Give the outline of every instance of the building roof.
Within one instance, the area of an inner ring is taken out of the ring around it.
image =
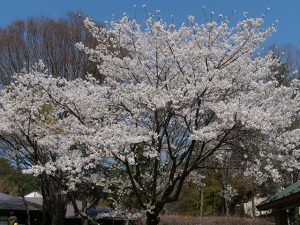
[[[297,182],[289,186],[283,190],[278,192],[273,196],[264,201],[256,207],[260,210],[267,210],[273,208],[287,208],[295,206],[295,205],[299,204],[300,196],[300,181],[297,181]]]
[[[0,192],[0,202],[8,200],[12,198],[12,196],[5,194]]]
[[[100,213],[107,213],[111,210],[104,208],[89,208],[87,214],[91,217],[96,218],[96,216]],[[68,218],[78,218],[78,217],[75,213],[74,208],[72,204],[68,204],[67,206],[66,213],[65,217]],[[26,197],[24,198],[28,201],[42,206],[43,202],[43,198],[41,197]],[[79,209],[82,209],[83,203],[82,201],[76,200],[76,203]],[[87,204],[87,207],[91,206],[89,205],[91,204]]]
[[[42,195],[40,193],[36,192],[32,192],[24,196],[25,198],[30,197],[42,197]]]
[[[74,208],[72,204],[68,204],[67,206],[66,213],[66,218],[71,218],[76,217],[74,210]],[[41,206],[43,205],[43,198],[41,197],[25,197],[26,200],[33,203],[37,204]],[[78,199],[76,202],[79,209],[81,209],[82,203],[82,201],[78,201]]]
[[[25,210],[23,199],[19,197],[14,197],[6,194],[0,193],[0,210]],[[42,210],[42,206],[39,205],[28,201],[26,201],[28,208],[31,211],[37,211]]]
[[[2,193],[0,193],[0,212],[1,210],[10,211],[21,211],[25,210],[25,208],[23,200],[21,197],[15,197]],[[25,197],[26,202],[30,211],[42,211],[43,199],[42,197]],[[90,208],[87,212],[88,215],[92,217],[96,218],[99,213],[108,213],[110,209],[98,208]],[[72,204],[68,204],[67,207],[66,214],[65,218],[80,218],[75,214],[74,209]],[[79,209],[81,209],[83,204],[82,201],[76,201],[76,202]],[[88,206],[90,206],[89,203]]]

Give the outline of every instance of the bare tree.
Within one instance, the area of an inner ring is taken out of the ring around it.
[[[300,79],[300,49],[290,44],[286,44],[281,46],[276,46],[274,43],[270,48],[273,52],[275,57],[280,58],[282,64],[285,68],[289,74],[289,79],[295,79],[293,78]]]
[[[28,70],[32,64],[37,63],[41,58],[52,75],[58,77],[63,77],[69,80],[85,76],[88,73],[100,75],[94,63],[90,62],[85,54],[77,50],[74,46],[77,42],[81,41],[91,46],[95,46],[95,42],[89,33],[84,27],[82,21],[82,17],[80,13],[69,13],[66,17],[56,20],[45,18],[33,18],[26,20],[19,20],[0,30],[0,81],[3,85],[9,83],[12,76],[17,72],[19,72],[24,68]]]

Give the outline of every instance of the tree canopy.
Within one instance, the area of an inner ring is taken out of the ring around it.
[[[279,85],[274,68],[279,67],[278,60],[271,53],[264,56],[252,57],[255,51],[276,28],[272,27],[262,30],[263,20],[248,18],[231,27],[228,21],[207,23],[202,25],[197,24],[194,17],[189,16],[189,24],[177,28],[172,24],[168,25],[161,19],[148,18],[144,27],[125,16],[121,21],[114,21],[107,27],[98,27],[90,19],[85,19],[85,25],[97,42],[94,48],[81,43],[76,46],[88,55],[89,59],[96,64],[100,74],[105,77],[101,83],[91,75],[84,79],[69,80],[61,77],[53,76],[41,61],[30,69],[16,75],[11,84],[1,93],[0,126],[0,133],[4,140],[14,140],[12,143],[19,152],[31,159],[25,172],[36,176],[47,175],[56,180],[65,193],[76,190],[82,183],[100,188],[102,192],[110,193],[115,192],[111,201],[115,209],[113,216],[121,215],[131,217],[137,216],[123,209],[120,200],[130,194],[136,201],[135,209],[147,215],[147,225],[155,225],[159,223],[159,214],[166,204],[177,200],[186,180],[207,167],[212,157],[221,158],[236,151],[242,156],[246,175],[255,177],[260,183],[269,177],[278,178],[279,174],[273,163],[279,160],[284,166],[297,167],[299,130],[288,129],[299,112],[299,81],[292,82],[289,86]],[[257,147],[259,153],[246,158],[243,153],[250,153],[253,146]],[[293,152],[293,165],[286,156]],[[230,190],[229,184],[224,190]]]

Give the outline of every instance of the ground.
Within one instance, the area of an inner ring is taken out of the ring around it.
[[[270,219],[260,218],[253,218],[255,219],[249,218],[227,217],[204,217],[202,218],[189,216],[171,215],[165,215],[161,217],[161,221],[160,225],[272,225],[276,224],[270,221]]]

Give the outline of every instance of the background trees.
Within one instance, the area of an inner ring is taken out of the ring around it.
[[[76,49],[74,46],[77,42],[82,41],[88,45],[92,46],[96,43],[84,27],[82,21],[84,17],[79,13],[70,13],[66,16],[58,20],[54,20],[49,18],[33,18],[25,20],[20,20],[13,23],[7,27],[0,29],[0,82],[4,84],[8,84],[14,74],[19,72],[24,68],[29,71],[30,66],[42,60],[51,74],[56,77],[63,77],[67,79],[83,78],[86,74],[91,73],[100,76],[96,68],[95,64],[88,60],[87,56]]]
[[[26,193],[28,193],[38,188],[38,182],[30,176],[28,175],[18,174],[17,170],[9,161],[4,158],[0,158],[0,192],[5,193],[12,195],[21,195],[20,192],[20,188],[22,188],[22,190]],[[22,186],[20,187],[20,183]]]

